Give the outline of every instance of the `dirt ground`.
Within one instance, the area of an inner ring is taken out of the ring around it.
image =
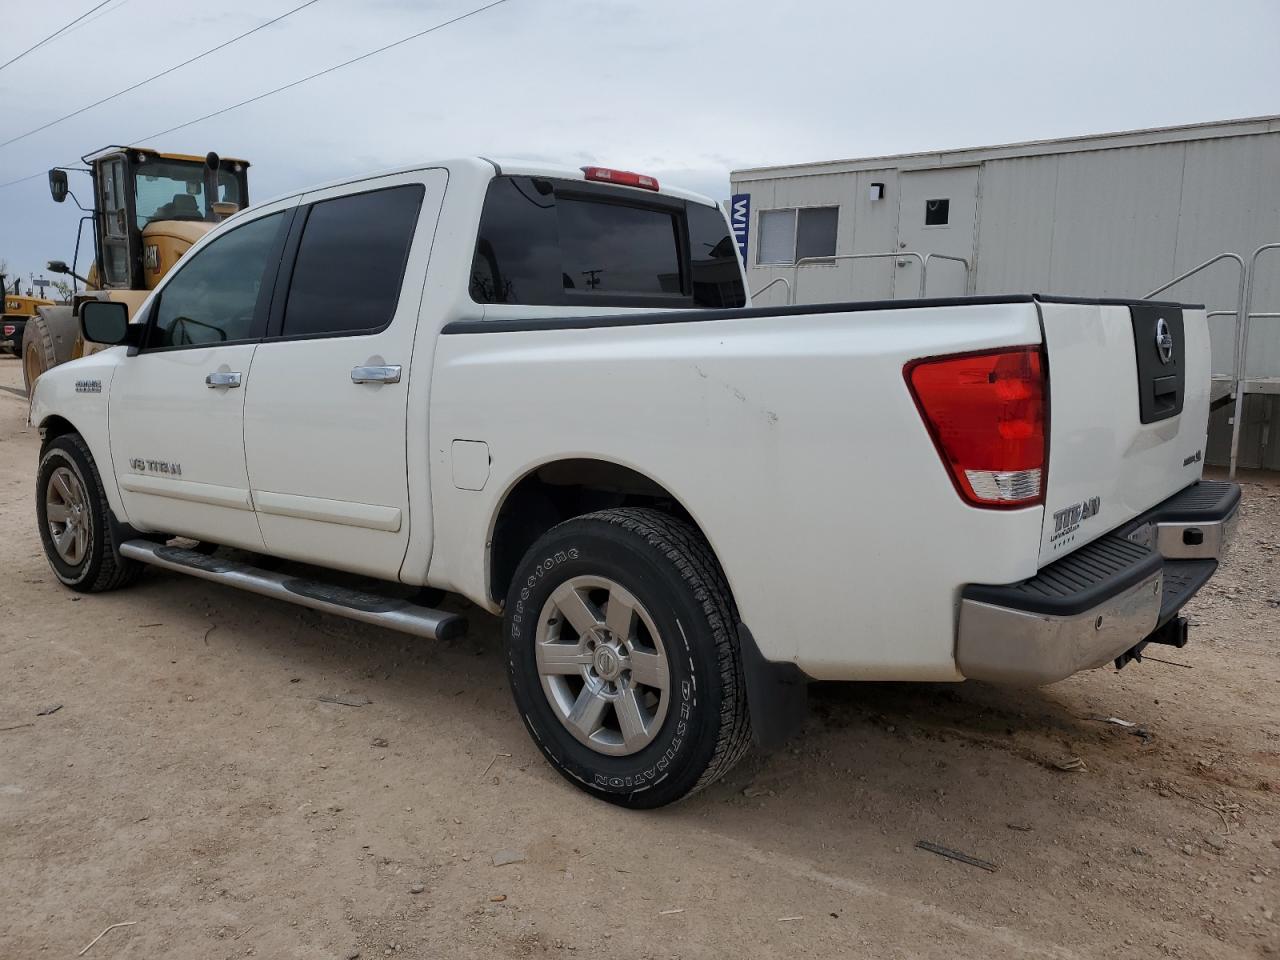
[[[623,957],[1226,958],[1280,955],[1280,482],[1250,476],[1235,553],[1191,608],[1193,643],[1119,672],[1102,669],[1038,691],[976,685],[816,686],[805,730],[783,752],[751,755],[725,782],[671,809],[629,813],[581,795],[544,764],[517,719],[506,688],[497,621],[477,613],[469,639],[452,645],[426,642],[158,571],[130,590],[84,598],[61,587],[47,569],[35,528],[33,479],[39,436],[28,426],[18,361],[0,357],[0,958],[71,957],[113,923],[86,958],[136,958]],[[915,848],[927,839],[996,864],[993,873]],[[341,694],[362,707],[320,701]],[[493,865],[507,851],[520,862]]]

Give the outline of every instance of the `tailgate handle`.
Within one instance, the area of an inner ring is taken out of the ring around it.
[[[1155,378],[1151,381],[1153,398],[1160,407],[1168,407],[1176,405],[1178,390],[1178,377],[1170,375],[1165,377]]]

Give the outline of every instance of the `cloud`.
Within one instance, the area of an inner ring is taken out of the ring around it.
[[[723,200],[734,167],[973,145],[1260,114],[1272,111],[1280,67],[1270,48],[1280,29],[1280,7],[1267,0],[1220,5],[1211,16],[1190,0],[1052,5],[996,0],[978,5],[922,0],[909,8],[824,0],[789,5],[770,0],[511,0],[501,6],[382,55],[143,145],[202,155],[209,150],[251,159],[251,195],[262,198],[335,177],[461,153],[530,157],[574,166],[593,163],[636,169]],[[379,0],[357,4],[325,0],[201,62],[0,152],[0,183],[66,162],[105,143],[131,141],[255,95],[472,9],[481,0]],[[215,7],[123,1],[0,75],[0,126],[19,133],[194,55],[289,9],[298,0],[221,0]],[[0,192],[0,256],[27,273],[51,258],[71,259],[78,210],[53,204],[40,178]],[[32,44],[47,32],[46,4],[20,0],[5,19],[6,46]]]

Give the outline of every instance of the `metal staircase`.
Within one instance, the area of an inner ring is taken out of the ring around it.
[[[1214,372],[1211,396],[1211,410],[1230,404],[1233,408],[1229,468],[1229,477],[1236,476],[1243,422],[1244,398],[1250,394],[1280,395],[1280,376],[1246,376],[1245,364],[1252,320],[1280,320],[1280,312],[1254,311],[1253,306],[1259,258],[1270,252],[1280,252],[1280,241],[1257,247],[1247,260],[1235,252],[1224,252],[1203,262],[1146,294],[1142,299],[1150,299],[1218,263],[1230,260],[1239,268],[1235,310],[1214,309],[1208,312],[1207,317],[1228,316],[1236,318],[1232,365],[1229,373]]]

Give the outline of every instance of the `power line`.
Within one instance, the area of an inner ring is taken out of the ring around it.
[[[0,65],[1,71],[57,37],[96,11],[113,1],[111,0],[104,0],[37,43],[23,51],[8,61]]]
[[[423,30],[338,64],[192,120],[177,125],[147,136],[142,140],[151,140],[204,121],[266,98],[372,57],[446,27],[479,14],[509,1],[507,0],[494,0],[487,4]]]
[[[284,19],[318,2],[318,0],[307,1],[276,17],[186,60],[103,98],[0,143],[0,148],[10,145],[104,104],[202,59]]]
[[[296,80],[199,117],[146,136],[132,139],[136,143],[155,139],[221,115],[347,67],[439,30],[503,4],[509,0],[494,0],[489,3],[360,55]],[[2,189],[45,176],[45,170],[0,184]]]

